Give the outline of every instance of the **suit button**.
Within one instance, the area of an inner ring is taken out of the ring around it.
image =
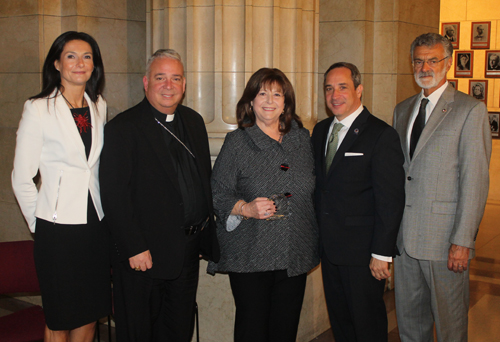
[[[412,179],[411,175],[410,177],[409,175],[407,178],[408,181],[411,181]]]

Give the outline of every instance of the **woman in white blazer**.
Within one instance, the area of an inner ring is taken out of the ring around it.
[[[43,67],[43,91],[26,102],[18,130],[12,178],[13,189],[29,228],[35,235],[35,261],[46,319],[45,341],[93,341],[96,320],[110,314],[110,272],[108,250],[108,231],[101,221],[104,216],[101,205],[98,177],[99,160],[103,142],[103,133],[106,114],[106,104],[101,94],[104,87],[104,69],[99,48],[95,40],[86,33],[70,31],[62,34],[55,41],[49,51]],[[39,172],[41,184],[38,190],[33,180]]]

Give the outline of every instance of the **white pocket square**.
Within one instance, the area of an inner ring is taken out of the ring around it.
[[[346,152],[345,155],[345,157],[359,156],[363,156],[365,154],[361,153],[351,152]]]

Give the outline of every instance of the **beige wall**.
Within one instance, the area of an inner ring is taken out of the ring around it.
[[[439,0],[433,0],[418,1],[412,0],[353,0],[345,2],[322,0],[320,4],[320,39],[318,88],[322,89],[323,73],[332,63],[343,61],[354,63],[362,73],[364,89],[363,96],[363,104],[375,115],[389,123],[392,123],[392,115],[395,105],[418,91],[413,79],[409,51],[412,40],[420,34],[427,32],[437,32],[439,17]],[[318,118],[322,119],[326,117],[323,94],[319,91],[318,108]]]
[[[440,18],[440,22],[460,22],[460,35],[458,51],[463,50],[470,50],[471,34],[471,30],[472,22],[480,22],[491,21],[490,50],[500,50],[500,7],[498,1],[484,0],[441,0],[441,4],[442,8]],[[485,78],[485,57],[487,49],[474,49],[473,78],[458,78],[458,90],[468,94],[470,79],[479,80],[488,80],[487,106],[489,111],[500,112],[500,78]],[[500,203],[500,140],[494,138],[492,156],[490,166],[490,186],[488,198],[489,202]],[[454,72],[455,60],[451,69],[448,73],[448,79],[454,79]]]
[[[148,1],[147,14],[147,50],[149,54],[162,47],[169,47],[177,50],[183,58],[187,81],[187,86],[184,104],[195,109],[204,117],[209,137],[212,156],[217,156],[226,133],[236,129],[235,107],[250,76],[261,67],[273,67],[281,69],[288,77],[294,86],[297,100],[297,111],[307,128],[312,129],[316,121],[317,82],[316,77],[318,50],[318,32],[319,0],[302,1],[298,0],[203,0],[181,1],[156,0]]]

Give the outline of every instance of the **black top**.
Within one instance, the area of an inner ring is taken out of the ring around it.
[[[85,146],[85,150],[87,159],[88,159],[90,153],[92,142],[92,134],[91,129],[92,127],[91,122],[91,118],[88,106],[81,108],[71,108],[70,110],[73,116],[74,120],[83,142]]]
[[[164,141],[167,147],[168,152],[177,175],[179,185],[183,199],[184,207],[185,226],[195,225],[204,221],[208,215],[208,204],[206,200],[206,196],[200,196],[203,192],[202,183],[195,164],[195,159],[182,144],[177,141],[167,130],[160,126],[163,134]],[[179,139],[185,144],[188,149],[193,152],[186,134],[182,120],[182,116],[175,111],[174,120],[169,122],[166,121],[166,115],[160,112],[151,106],[155,118],[159,121]]]

